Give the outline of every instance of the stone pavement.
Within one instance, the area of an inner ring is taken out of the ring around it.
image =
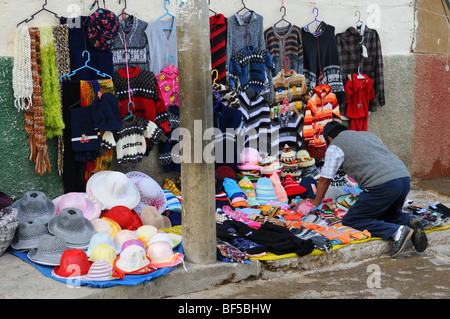
[[[135,286],[119,286],[107,288],[74,287],[46,277],[31,265],[7,252],[0,257],[0,299],[113,299],[141,299],[157,299],[174,297],[196,292],[230,283],[236,283],[258,279],[268,280],[277,276],[308,271],[335,265],[342,265],[366,261],[366,260],[385,256],[389,248],[388,243],[380,240],[376,240],[358,244],[352,244],[326,254],[268,261],[260,261],[254,260],[249,264],[227,263],[219,261],[210,265],[197,265],[186,263],[184,268],[181,264],[171,272],[163,276]],[[450,208],[450,180],[426,182],[426,187],[421,183],[413,183],[411,192],[408,198],[429,204],[439,201]],[[429,247],[450,247],[450,229],[428,233]],[[410,244],[405,253],[410,253],[412,249]]]

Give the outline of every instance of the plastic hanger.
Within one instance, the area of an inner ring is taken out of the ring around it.
[[[312,21],[306,25],[306,29],[307,27],[309,31],[309,26],[313,23],[319,23],[319,24],[324,21],[321,21],[317,19],[317,18],[319,14],[319,11],[317,7],[314,7],[313,10],[313,14],[316,10],[316,15],[313,21]],[[314,35],[317,35],[322,33],[324,31],[319,31],[318,33],[316,28],[316,32],[310,32]]]
[[[213,84],[215,87],[216,83],[216,79],[217,81],[219,74],[218,76],[218,71],[217,69],[213,69],[211,72],[212,76],[215,72],[216,74],[216,75],[213,80]]]
[[[174,65],[174,56],[173,55],[169,55],[168,59],[170,64],[173,65]]]
[[[365,76],[360,73],[360,66],[358,66],[358,72],[357,79],[365,79]]]
[[[286,11],[286,7],[283,5],[282,7],[281,5],[280,12],[284,10],[282,17],[282,18],[273,25],[274,27],[275,28],[278,23],[283,22],[283,21],[287,23],[290,28],[291,24],[291,23],[285,19]]]
[[[128,15],[129,17],[129,15],[125,10],[127,7],[127,0],[124,0],[124,7],[121,12],[121,15],[122,21],[125,21]],[[121,0],[119,0],[119,5],[121,2]]]
[[[84,55],[87,54],[87,60],[85,61],[85,65],[69,73],[60,76],[60,81],[62,81],[62,78],[67,76],[68,77],[75,75],[76,72],[82,69],[87,68],[92,69],[90,70],[96,71],[99,76],[106,77],[107,77],[111,79],[113,78],[110,75],[103,73],[100,71],[88,65],[88,63],[90,60],[90,55],[89,51],[85,50],[82,52],[82,56],[86,56]]]
[[[279,114],[282,114],[288,111],[289,104],[289,100],[288,98],[284,98],[283,101],[283,105],[282,103],[283,108],[280,112],[279,110]]]
[[[209,8],[210,13],[211,12],[216,16],[218,16],[218,13]],[[209,7],[211,3],[210,2],[212,1],[208,1],[208,7]]]
[[[47,2],[47,0],[45,0],[45,3],[43,4],[41,9],[36,12],[29,18],[24,20],[17,24],[17,27],[23,23],[27,23],[32,20],[33,20],[36,15],[43,11],[45,11],[51,13],[58,19],[62,18],[59,16],[54,12],[46,8]]]
[[[245,4],[243,0],[241,0],[243,7],[244,8],[242,8],[238,11],[235,13],[238,14],[243,10],[245,9],[246,10],[249,12],[253,12],[253,10],[248,9]]]
[[[168,2],[170,6],[170,0],[164,0],[164,8],[166,11],[166,13],[162,15],[159,19],[160,20],[164,17],[168,15],[169,16],[173,18],[174,19],[175,19],[175,15],[174,17],[171,13],[170,15],[168,8],[166,6],[166,2]],[[173,29],[171,28],[164,28],[163,30],[167,31],[171,31]]]
[[[359,29],[363,26],[364,22],[360,20],[361,14],[359,10],[358,9],[355,13],[355,16],[358,15],[358,21],[354,24],[354,28],[359,31]]]

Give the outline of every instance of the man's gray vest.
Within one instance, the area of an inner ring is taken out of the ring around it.
[[[346,130],[342,132],[333,140],[331,144],[339,147],[345,155],[342,168],[348,175],[356,180],[360,188],[374,187],[398,178],[409,177],[410,175],[408,170],[404,164],[397,156],[387,149],[387,148],[377,136],[369,132],[361,131]]]

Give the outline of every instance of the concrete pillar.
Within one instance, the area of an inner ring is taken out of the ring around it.
[[[205,0],[179,0],[177,23],[179,81],[179,98],[180,104],[181,150],[182,157],[181,170],[182,192],[182,224],[183,246],[186,261],[197,264],[210,264],[216,262],[215,194],[215,172],[214,163],[208,163],[202,155],[205,148],[211,141],[203,140],[203,134],[206,129],[213,127],[211,65],[209,35],[209,11]]]

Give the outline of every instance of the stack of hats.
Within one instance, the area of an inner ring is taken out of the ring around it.
[[[261,172],[262,176],[269,176],[275,173],[276,174],[280,174],[283,170],[283,164],[281,164],[276,156],[266,156],[260,163],[261,168],[262,166],[262,170]]]
[[[300,170],[300,178],[293,178],[297,181],[300,182],[301,178],[308,176],[312,176],[311,175],[316,169],[315,164],[315,160],[312,156],[311,158],[309,152],[306,150],[301,150],[297,152],[298,167]]]
[[[286,175],[290,175],[294,178],[298,178],[301,174],[298,164],[300,163],[300,160],[296,158],[296,153],[291,149],[289,145],[286,144],[284,147],[280,156],[280,162],[283,166],[283,170],[280,174],[280,175],[283,179]]]
[[[259,163],[261,161],[261,157],[257,149],[249,147],[243,149],[239,156],[239,164],[237,165],[236,178],[240,180],[245,177],[248,177],[252,182],[256,182],[260,178],[262,169]]]

